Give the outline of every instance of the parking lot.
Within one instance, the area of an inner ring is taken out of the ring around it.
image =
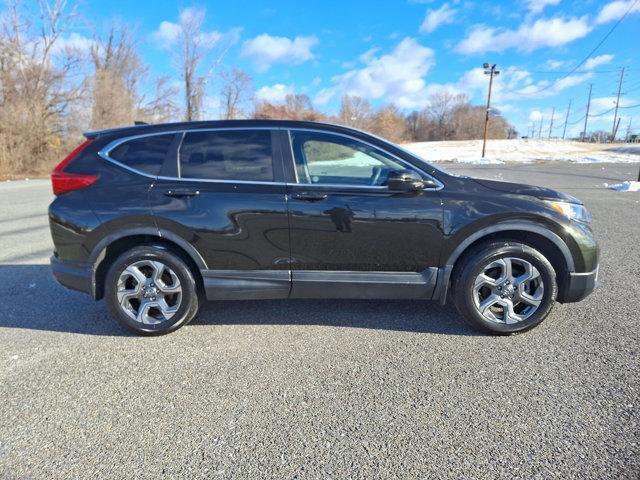
[[[498,338],[475,333],[465,325],[452,307],[428,302],[382,301],[278,301],[209,303],[196,322],[168,336],[147,339],[129,335],[109,318],[104,304],[55,284],[47,264],[51,249],[46,212],[51,196],[48,180],[0,183],[0,478],[594,478],[637,478],[640,473],[640,312],[640,193],[621,193],[605,189],[602,185],[636,178],[638,164],[546,164],[481,166],[447,165],[454,172],[553,187],[582,198],[593,215],[596,234],[602,248],[599,290],[579,305],[559,305],[539,328],[518,336]]]

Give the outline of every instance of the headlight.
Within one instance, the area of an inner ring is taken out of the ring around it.
[[[545,201],[546,204],[561,214],[573,220],[584,223],[590,223],[592,219],[591,215],[587,209],[582,205],[559,201]]]

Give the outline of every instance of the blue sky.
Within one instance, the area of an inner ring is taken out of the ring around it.
[[[181,9],[206,9],[205,33],[230,46],[222,62],[223,68],[238,66],[252,75],[256,96],[278,102],[288,92],[306,93],[321,110],[337,111],[341,94],[350,93],[368,98],[375,106],[391,101],[408,111],[426,106],[429,95],[441,89],[467,94],[475,104],[486,101],[487,79],[480,68],[483,62],[497,63],[501,73],[495,83],[495,104],[523,135],[543,117],[543,132],[548,130],[552,107],[556,108],[554,135],[561,135],[568,102],[573,101],[568,134],[576,134],[581,130],[589,84],[593,84],[592,113],[599,114],[612,108],[621,66],[627,67],[621,107],[640,104],[640,1],[549,0],[497,1],[417,0],[373,1],[364,0],[308,2],[290,0],[186,3],[152,0],[125,2],[85,0],[79,11],[85,20],[76,22],[75,31],[65,34],[69,41],[78,41],[106,28],[111,20],[117,19],[136,25],[141,55],[156,76],[174,72],[170,53]],[[640,130],[640,109],[622,109],[621,133],[625,133],[629,119],[635,115],[631,130]],[[576,72],[566,75],[595,47],[630,7],[628,16]],[[589,120],[591,128],[611,129],[613,112]],[[215,107],[215,86],[211,84],[209,106]]]

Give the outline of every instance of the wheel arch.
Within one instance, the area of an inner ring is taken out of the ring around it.
[[[92,296],[98,301],[104,296],[104,283],[107,271],[112,262],[120,255],[132,247],[145,244],[161,246],[170,250],[182,258],[190,268],[199,287],[202,287],[202,277],[200,271],[207,268],[205,261],[197,250],[186,240],[171,232],[151,227],[142,227],[129,229],[112,233],[101,240],[91,251],[88,262],[92,267]]]
[[[550,261],[556,272],[560,296],[566,285],[566,278],[569,272],[575,271],[575,266],[572,254],[569,248],[562,238],[545,226],[527,221],[514,221],[510,222],[504,222],[481,229],[469,236],[459,243],[444,262],[439,275],[436,290],[433,298],[438,300],[445,305],[451,279],[464,260],[465,256],[476,246],[487,241],[496,240],[511,240],[525,243],[538,250]]]

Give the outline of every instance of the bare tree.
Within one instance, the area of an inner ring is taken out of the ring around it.
[[[288,94],[285,98],[285,105],[289,113],[290,118],[294,119],[312,121],[316,121],[322,119],[322,114],[316,111],[308,95],[304,94]]]
[[[62,46],[59,41],[61,36],[69,27],[74,16],[73,9],[68,6],[66,0],[56,0],[52,2],[41,0],[37,2],[37,12],[32,12],[17,0],[6,9],[0,21],[0,171],[34,172],[51,163],[58,155],[68,132],[66,115],[72,105],[81,97],[81,83],[72,80],[81,59],[77,51]]]
[[[95,71],[93,81],[93,98],[91,127],[97,129],[130,124],[135,120],[139,100],[138,95],[139,81],[148,74],[148,69],[142,62],[136,50],[135,30],[127,25],[111,26],[106,39],[96,38],[90,49],[90,54]]]
[[[454,94],[446,90],[442,90],[429,96],[429,105],[427,109],[428,113],[437,125],[437,136],[442,140],[448,139],[451,135],[451,131],[448,127],[450,123],[451,114],[455,106],[466,103],[468,103],[468,98],[462,94]]]
[[[413,111],[406,116],[405,120],[406,126],[405,131],[405,135],[408,140],[416,142],[419,141],[423,141],[429,139],[429,135],[433,129],[433,124],[425,109],[421,111]]]
[[[311,100],[306,94],[290,94],[285,97],[284,104],[273,104],[267,101],[261,101],[256,104],[254,115],[257,118],[284,119],[314,121],[318,121],[325,120],[327,117],[313,107]]]
[[[203,110],[203,106],[207,83],[213,72],[223,58],[230,46],[230,42],[226,41],[223,35],[213,32],[207,33],[203,31],[206,10],[197,8],[187,8],[180,11],[179,28],[179,40],[180,52],[178,57],[181,74],[181,79],[184,85],[185,112],[184,117],[187,121],[197,120],[201,118]],[[212,60],[207,60],[207,55],[215,49],[217,50],[217,56]],[[208,68],[205,72],[200,72],[206,61]]]
[[[182,54],[182,79],[184,83],[185,107],[185,120],[190,121],[195,119],[199,119],[202,108],[202,101],[204,92],[205,78],[196,75],[199,66],[203,59],[205,51],[201,44],[200,37],[201,29],[204,19],[204,14],[202,11],[184,10],[180,13],[180,43]]]
[[[251,99],[252,95],[252,78],[246,73],[238,68],[234,68],[221,74],[222,81],[221,98],[221,105],[222,109],[221,116],[224,119],[242,118],[245,114],[244,108]]]
[[[363,130],[370,130],[372,123],[373,110],[369,102],[361,97],[346,95],[341,98],[341,107],[339,113],[339,120],[342,124]]]
[[[172,85],[169,77],[161,77],[156,80],[150,100],[145,100],[144,96],[141,97],[137,114],[137,118],[150,123],[162,123],[177,119],[180,115],[180,107],[175,100],[180,90],[174,85]]]
[[[405,128],[405,121],[404,117],[396,106],[392,104],[388,104],[379,109],[374,116],[371,131],[377,135],[391,140],[396,142],[400,142],[404,140]]]

